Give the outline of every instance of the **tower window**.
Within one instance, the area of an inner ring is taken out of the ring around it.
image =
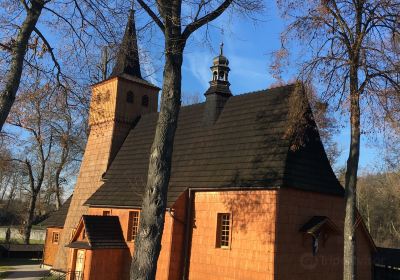
[[[134,95],[132,91],[128,91],[126,97],[127,104],[128,103],[133,103],[134,101]]]
[[[130,211],[129,213],[128,232],[128,241],[134,241],[138,233],[139,225],[139,211]]]
[[[216,81],[217,79],[217,75],[218,77],[217,72],[218,71],[214,71],[213,74],[213,80]]]
[[[219,80],[224,80],[224,73],[225,72],[221,71],[219,73]]]
[[[52,243],[57,244],[58,244],[59,240],[59,232],[53,232],[52,235]]]
[[[143,95],[145,96],[142,96],[142,106],[144,107],[148,107],[149,103],[149,97],[147,95]]]
[[[219,248],[229,248],[230,244],[231,232],[231,214],[229,213],[218,213],[217,220],[217,234],[216,247]]]

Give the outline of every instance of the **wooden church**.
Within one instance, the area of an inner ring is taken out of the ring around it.
[[[344,191],[332,170],[314,122],[310,119],[310,129],[305,130],[305,143],[296,149],[292,148],[294,139],[287,136],[288,127],[294,124],[290,116],[290,99],[299,94],[298,86],[290,85],[254,92],[233,95],[229,87],[229,60],[224,56],[222,51],[213,61],[211,79],[205,102],[181,108],[175,140],[161,253],[157,265],[157,279],[237,279],[242,280],[259,279],[284,280],[341,279],[343,268]],[[160,89],[141,77],[134,18],[135,14],[131,11],[116,63],[109,79],[93,85],[89,124],[90,133],[74,192],[62,208],[46,221],[47,233],[43,263],[56,271],[66,273],[67,279],[121,280],[129,278],[129,270],[140,220],[142,196],[146,182],[150,148],[153,140],[158,116],[158,97]],[[372,279],[371,255],[376,248],[360,217],[357,229],[357,267],[359,279]]]

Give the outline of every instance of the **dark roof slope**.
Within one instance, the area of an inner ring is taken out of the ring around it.
[[[99,216],[83,215],[82,218],[86,232],[87,237],[89,242],[89,248],[93,249],[106,248],[127,248],[124,238],[118,216]],[[84,242],[73,242],[68,246],[73,247],[76,245],[81,245],[79,244]]]
[[[64,203],[60,208],[60,209],[54,212],[45,220],[39,224],[40,226],[49,227],[64,227],[65,220],[67,215],[70,204],[71,203],[72,195],[64,202]]]
[[[181,108],[175,137],[171,176],[168,195],[168,204],[172,205],[178,196],[188,188],[253,187],[290,187],[338,195],[342,195],[343,191],[331,168],[318,135],[304,147],[294,151],[290,151],[290,141],[284,136],[287,130],[289,105],[288,100],[294,89],[294,84],[262,91],[230,97],[216,123],[212,126],[204,126],[202,122],[204,103]],[[143,116],[135,127],[129,134],[106,174],[103,186],[86,202],[90,205],[99,206],[140,207],[142,200],[141,196],[146,182],[150,148],[153,140],[158,113]]]
[[[387,248],[379,247],[378,246],[377,251],[374,255],[373,259],[373,263],[376,265],[390,266],[396,268],[400,268],[400,249],[396,248]]]

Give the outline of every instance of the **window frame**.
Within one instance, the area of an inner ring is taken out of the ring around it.
[[[147,107],[145,108],[149,107],[149,103],[150,101],[149,96],[145,94],[145,95],[142,96],[141,101],[141,106],[143,107]]]
[[[219,212],[221,213],[217,213],[217,218],[216,239],[216,248],[225,249],[230,249],[231,247],[232,233],[232,213],[230,212]],[[228,222],[228,224],[223,224],[223,222]],[[228,229],[226,229],[226,226],[228,226]],[[227,232],[229,234],[223,234]],[[227,238],[223,238],[224,235]],[[226,216],[228,216],[227,220]],[[225,230],[224,228],[225,225]]]
[[[59,242],[60,236],[60,232],[56,231],[55,231],[53,232],[52,233],[52,243],[54,244],[58,244]],[[54,237],[58,236],[57,237],[57,238]]]
[[[137,236],[139,228],[140,220],[140,211],[138,210],[131,210],[130,212],[129,210],[128,222],[127,241],[129,241],[134,242]]]
[[[130,104],[134,104],[134,93],[132,91],[128,91],[126,94],[126,102]]]

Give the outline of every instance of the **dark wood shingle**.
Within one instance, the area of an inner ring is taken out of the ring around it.
[[[172,205],[180,194],[188,188],[195,188],[260,187],[289,187],[343,196],[343,191],[331,168],[318,135],[304,147],[294,151],[290,150],[290,140],[284,137],[288,125],[289,97],[294,92],[294,85],[277,88],[230,97],[218,119],[213,126],[204,126],[202,122],[204,107],[204,103],[189,106],[181,108],[175,139],[168,196],[168,204]],[[141,207],[142,193],[146,182],[150,149],[154,136],[158,113],[143,115],[133,130],[132,129],[106,174],[104,185],[87,201],[87,205],[98,206]]]

